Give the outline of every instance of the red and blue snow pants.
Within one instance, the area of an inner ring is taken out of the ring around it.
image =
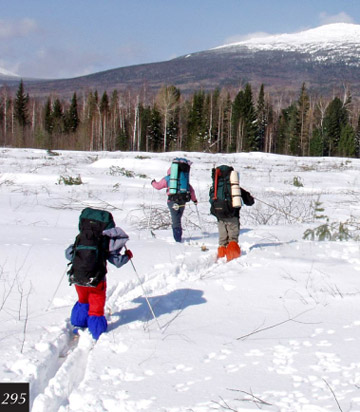
[[[106,281],[102,281],[95,287],[88,287],[76,285],[75,286],[78,296],[79,303],[84,304],[89,304],[89,309],[88,316],[104,316],[104,312],[106,297]]]

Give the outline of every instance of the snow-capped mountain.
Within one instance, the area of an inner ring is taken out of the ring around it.
[[[189,54],[167,61],[118,68],[77,78],[61,80],[27,82],[27,90],[31,93],[45,96],[55,91],[60,95],[70,97],[73,93],[95,89],[99,92],[131,88],[138,89],[145,85],[156,92],[164,84],[177,86],[184,93],[200,89],[207,90],[228,87],[238,87],[247,82],[258,88],[263,83],[267,90],[276,93],[283,93],[284,90],[298,92],[304,82],[310,90],[325,95],[331,95],[337,90],[342,90],[344,84],[350,86],[353,94],[360,94],[360,25],[341,23],[326,25],[292,34],[280,34],[233,43],[207,50]]]
[[[334,23],[303,31],[297,33],[287,34],[270,35],[265,37],[255,37],[248,40],[222,46],[212,49],[224,52],[244,48],[253,51],[279,51],[305,53],[310,54],[315,61],[340,61],[352,65],[360,66],[360,25],[345,23]]]

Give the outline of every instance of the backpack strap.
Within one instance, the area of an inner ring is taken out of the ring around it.
[[[216,200],[217,198],[218,183],[218,179],[221,174],[221,170],[218,168],[217,167],[215,171],[214,186],[215,186],[214,189],[214,193],[213,200]]]

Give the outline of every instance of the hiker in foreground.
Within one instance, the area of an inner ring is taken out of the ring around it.
[[[106,284],[107,260],[119,268],[128,262],[133,256],[131,251],[126,248],[126,243],[129,239],[128,235],[120,228],[116,227],[112,215],[107,211],[89,208],[85,208],[81,213],[79,220],[79,232],[74,243],[66,249],[65,254],[71,265],[68,275],[70,285],[74,283],[78,296],[78,300],[71,311],[71,324],[78,328],[88,328],[94,339],[98,339],[101,334],[107,330],[107,321],[104,315],[106,296]],[[124,247],[125,253],[119,254]]]
[[[167,190],[168,199],[167,204],[171,215],[173,236],[176,242],[181,242],[182,238],[182,230],[181,219],[184,212],[186,202],[193,201],[196,206],[197,204],[197,200],[195,192],[189,181],[190,167],[192,162],[184,158],[175,158],[172,163],[171,167],[167,170],[167,175],[158,182],[154,179],[150,182],[155,189],[160,190],[166,188]]]
[[[210,212],[217,218],[219,235],[218,258],[222,258],[226,256],[227,261],[240,257],[241,251],[238,241],[240,230],[240,211],[242,204],[249,206],[254,205],[254,199],[249,192],[240,187],[239,182],[239,174],[231,166],[223,165],[212,169],[212,185],[209,194],[211,207]]]

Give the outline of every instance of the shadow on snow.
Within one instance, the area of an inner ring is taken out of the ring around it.
[[[165,295],[163,295],[148,297],[149,302],[152,307],[156,317],[158,317],[164,314],[169,314],[176,311],[176,317],[186,308],[190,306],[199,305],[207,302],[203,295],[203,291],[192,289],[178,289]],[[132,301],[134,303],[139,305],[130,309],[126,309],[113,313],[112,316],[117,316],[120,318],[109,326],[109,330],[113,330],[120,326],[136,321],[148,322],[152,317],[150,310],[145,298],[140,296]]]
[[[282,241],[277,242],[273,242],[261,243],[255,244],[250,247],[249,250],[250,251],[254,249],[258,249],[272,247],[276,247],[289,244],[296,243],[297,243],[297,240],[289,240],[291,241],[280,242]]]

